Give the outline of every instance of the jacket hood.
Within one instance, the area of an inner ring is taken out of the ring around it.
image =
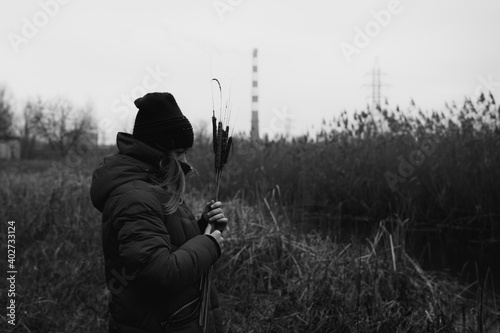
[[[148,174],[153,173],[158,163],[165,154],[160,151],[136,139],[130,134],[121,132],[117,134],[117,141],[118,153],[106,156],[93,173],[93,176],[90,191],[90,197],[95,208],[102,212],[106,202],[113,190],[122,185],[131,181],[140,180],[150,182]]]

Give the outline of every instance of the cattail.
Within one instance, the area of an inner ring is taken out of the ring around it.
[[[222,123],[223,122],[219,121],[217,131],[217,147],[215,157],[215,170],[217,174],[221,169],[222,163],[222,146],[223,130]]]
[[[217,120],[215,116],[215,111],[213,111],[212,121],[213,133],[213,151],[215,155],[217,151]]]
[[[221,145],[222,143],[221,152],[222,150],[221,157],[221,169],[224,167],[225,163],[225,155],[228,138],[228,131],[224,130],[223,129],[222,136],[222,140]]]
[[[227,146],[226,144],[225,151],[223,157],[223,162],[224,166],[226,164],[228,159],[231,146],[232,142],[232,137],[229,137],[227,141]]]

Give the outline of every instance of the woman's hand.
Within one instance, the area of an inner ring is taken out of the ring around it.
[[[222,248],[222,245],[224,241],[224,238],[223,238],[220,230],[216,230],[212,232],[211,233],[212,226],[209,224],[205,230],[205,235],[208,235],[212,237],[216,240],[219,245],[220,248]]]
[[[212,201],[208,202],[205,207],[202,215],[205,220],[209,222],[209,225],[215,225],[215,229],[223,232],[227,226],[228,220],[224,215],[221,207],[222,203],[219,201],[215,202],[213,199]]]

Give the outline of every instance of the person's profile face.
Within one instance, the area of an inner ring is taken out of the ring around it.
[[[179,149],[175,149],[173,152],[174,158],[181,162],[187,163],[187,154],[189,150],[189,148],[181,148]]]

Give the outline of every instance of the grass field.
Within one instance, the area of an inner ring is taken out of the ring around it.
[[[449,115],[409,116],[395,110],[371,116],[367,113],[356,114],[356,119],[341,118],[325,125],[320,134],[291,141],[277,138],[256,143],[239,139],[221,191],[230,225],[223,256],[216,266],[216,285],[220,292],[228,332],[495,332],[500,330],[498,318],[500,307],[492,267],[480,266],[474,279],[468,282],[442,272],[424,270],[411,251],[413,229],[438,229],[442,233],[465,234],[480,245],[482,254],[498,253],[499,241],[500,136],[497,123],[499,110],[490,100],[478,104],[466,103],[460,108],[450,107]],[[2,253],[7,253],[7,221],[14,220],[16,227],[16,327],[6,324],[5,309],[2,314],[2,332],[105,332],[107,327],[107,293],[104,281],[100,214],[92,207],[88,193],[92,173],[103,152],[93,150],[76,162],[28,161],[2,162],[1,167]],[[210,140],[199,136],[189,157],[200,174],[189,180],[190,190],[185,199],[196,213],[212,192]],[[7,292],[1,291],[2,304],[7,304]],[[6,265],[6,256],[2,255],[2,270]]]

